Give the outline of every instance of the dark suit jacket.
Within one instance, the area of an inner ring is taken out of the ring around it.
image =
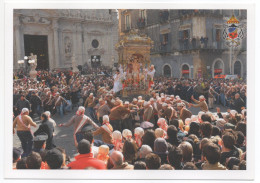
[[[53,124],[49,121],[48,120],[43,122],[42,123],[39,127],[37,131],[34,132],[34,136],[36,136],[40,134],[41,133],[46,133],[48,136],[48,138],[46,142],[46,149],[51,149],[56,146],[54,145],[53,140],[53,136],[54,128]]]

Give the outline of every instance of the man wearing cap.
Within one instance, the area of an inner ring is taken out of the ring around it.
[[[22,157],[25,157],[29,155],[32,150],[33,140],[33,138],[30,127],[32,126],[35,127],[37,126],[35,122],[34,123],[32,119],[29,115],[29,109],[27,108],[23,108],[21,114],[16,117],[13,123],[13,134],[15,134],[15,127],[17,130],[17,134],[21,142],[22,147],[24,152],[23,153]]]
[[[199,101],[197,100],[192,96],[191,99],[197,104],[193,104],[191,103],[188,105],[195,107],[200,107],[200,110],[206,112],[208,111],[208,106],[205,100],[205,98],[202,94],[199,98]]]
[[[96,129],[100,128],[99,127],[95,122],[91,120],[88,116],[84,115],[85,111],[85,108],[82,106],[80,106],[77,111],[75,115],[66,123],[64,124],[62,123],[58,126],[60,127],[64,126],[67,127],[73,125],[74,129],[74,134],[73,132],[75,146],[77,147],[79,141],[83,139],[83,135],[82,131],[81,131],[85,124],[90,124]]]

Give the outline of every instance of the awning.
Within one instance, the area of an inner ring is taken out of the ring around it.
[[[222,69],[214,69],[214,73],[222,73]]]
[[[182,74],[189,74],[189,70],[182,70]]]

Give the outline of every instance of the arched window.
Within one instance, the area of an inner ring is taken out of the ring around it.
[[[217,60],[214,65],[213,67],[214,67],[213,73],[214,71],[214,76],[223,74],[224,70],[224,66],[222,61],[221,60]]]
[[[188,65],[186,64],[185,63],[182,67],[182,77],[185,78],[189,78],[189,76],[190,70]]]
[[[171,69],[169,65],[165,65],[163,69],[163,75],[166,77],[171,77]]]

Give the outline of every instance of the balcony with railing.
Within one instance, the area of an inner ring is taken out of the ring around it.
[[[189,38],[179,39],[179,50],[181,51],[204,50],[224,50],[225,48],[225,47],[222,41],[215,41],[211,44],[208,43],[208,38],[206,37],[198,39],[194,38],[190,39]]]

